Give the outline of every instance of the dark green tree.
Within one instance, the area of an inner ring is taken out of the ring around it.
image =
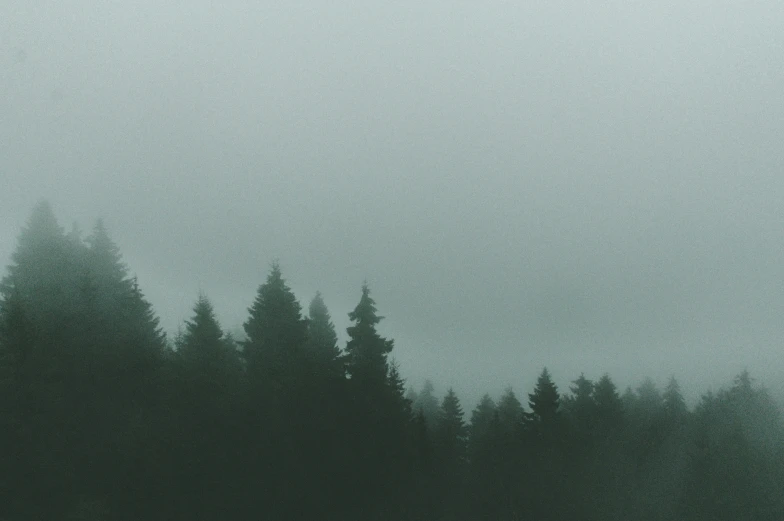
[[[663,405],[665,413],[669,418],[674,419],[682,418],[687,411],[686,404],[678,383],[674,376],[670,378],[663,394]]]
[[[249,310],[250,316],[243,325],[247,338],[242,347],[250,380],[253,385],[261,385],[274,394],[280,393],[286,385],[292,385],[302,374],[302,364],[305,359],[305,347],[308,337],[307,320],[302,317],[300,304],[283,278],[279,264],[275,261],[265,283],[259,287],[255,301]]]
[[[213,307],[209,299],[203,294],[198,297],[193,309],[193,317],[185,323],[184,331],[176,340],[176,353],[184,367],[186,374],[203,382],[210,385],[212,393],[219,392],[227,385],[238,378],[241,371],[239,356],[233,340],[223,332],[215,315]]]
[[[393,349],[393,340],[381,337],[375,328],[383,318],[377,314],[375,302],[370,296],[369,286],[365,283],[362,287],[362,295],[360,301],[353,311],[348,316],[354,324],[347,328],[349,339],[346,346],[346,363],[347,371],[351,378],[357,385],[378,387],[384,383],[388,374],[387,356]]]
[[[527,416],[530,426],[535,429],[554,425],[558,420],[560,412],[560,395],[556,386],[553,382],[547,368],[544,368],[539,376],[533,393],[529,394],[529,406],[532,410]]]
[[[458,398],[453,389],[449,388],[440,406],[435,431],[436,446],[440,453],[443,460],[458,465],[465,463],[466,455],[468,430],[464,420],[464,414]]]
[[[511,387],[508,387],[505,391],[498,403],[497,410],[502,428],[510,437],[514,438],[518,437],[522,431],[525,412],[519,400]]]
[[[605,374],[594,384],[593,395],[593,399],[595,404],[596,418],[605,428],[613,428],[618,426],[623,416],[623,405],[615,385],[609,375]]]
[[[334,377],[344,377],[345,369],[341,351],[338,345],[338,340],[334,325],[320,292],[317,292],[309,306],[308,335],[307,345],[311,356],[313,357],[314,369],[321,375]]]

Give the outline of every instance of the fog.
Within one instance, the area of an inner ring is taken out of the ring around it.
[[[562,389],[582,371],[593,379],[608,371],[622,388],[649,375],[660,384],[677,375],[690,402],[704,390],[724,384],[744,368],[776,393],[783,392],[784,240],[784,102],[784,4],[775,1],[725,2],[488,3],[440,2],[167,2],[4,2],[0,9],[0,260],[7,265],[20,230],[37,200],[48,199],[66,228],[75,220],[85,229],[102,216],[168,332],[175,332],[201,290],[212,298],[220,321],[231,329],[241,324],[272,262],[278,259],[289,284],[304,304],[320,289],[344,342],[348,318],[367,279],[384,319],[380,330],[395,341],[394,355],[410,385],[431,377],[440,393],[451,385],[472,405],[482,392],[498,393],[508,385],[527,392],[545,364]]]

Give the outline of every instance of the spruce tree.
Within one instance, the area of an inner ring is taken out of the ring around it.
[[[679,384],[678,383],[674,376],[670,377],[670,378],[663,394],[663,405],[665,413],[669,419],[680,419],[687,411],[685,401],[681,393]]]
[[[389,364],[389,369],[387,378],[387,382],[392,404],[399,417],[399,421],[401,425],[406,424],[412,419],[412,405],[405,393],[405,381],[402,377],[399,371],[399,365],[394,359]]]
[[[349,339],[346,346],[346,355],[347,371],[353,381],[360,386],[380,387],[386,379],[388,370],[387,361],[387,356],[392,350],[394,344],[393,340],[381,337],[375,327],[384,318],[377,314],[375,302],[370,296],[370,291],[366,282],[362,287],[362,295],[360,301],[355,308],[349,315],[350,320],[355,323],[347,329]]]
[[[431,381],[429,379],[424,382],[422,389],[417,395],[416,400],[413,405],[415,411],[422,411],[428,425],[428,429],[432,432],[437,424],[439,416],[439,405],[438,400],[434,394],[434,387]]]
[[[464,414],[458,398],[453,389],[449,388],[439,408],[439,414],[434,437],[442,457],[445,461],[457,464],[462,464],[466,458],[467,428],[464,419]]]
[[[593,397],[594,387],[593,382],[581,373],[579,377],[573,381],[570,387],[570,394],[564,397],[563,402],[563,407],[565,414],[575,429],[580,433],[587,433],[591,430],[595,417],[595,410],[596,404]]]
[[[507,435],[511,437],[518,436],[522,430],[525,411],[524,410],[521,403],[510,385],[506,390],[499,401],[497,410],[502,427]]]
[[[320,292],[317,292],[309,306],[308,335],[307,345],[314,364],[314,370],[323,376],[344,377],[345,369],[341,351],[338,345],[338,340],[334,325]]]
[[[243,346],[243,351],[252,384],[265,386],[276,392],[281,391],[284,386],[292,385],[301,375],[305,347],[308,337],[307,320],[302,317],[301,307],[292,291],[283,278],[279,264],[275,261],[265,283],[258,288],[257,296],[249,310],[249,317],[243,325],[247,338]]]
[[[497,408],[495,403],[489,395],[490,394],[484,394],[472,412],[469,427],[469,454],[476,455],[491,436],[494,418],[497,412]]]
[[[187,375],[203,381],[212,381],[215,387],[214,391],[219,391],[239,375],[240,367],[236,350],[230,337],[224,334],[216,317],[211,303],[207,297],[202,294],[198,298],[193,308],[193,317],[185,323],[184,330],[177,340],[177,355],[183,364]]]
[[[623,407],[622,402],[615,385],[609,375],[605,374],[594,384],[593,397],[597,420],[606,428],[611,428],[618,425],[622,418],[623,414]]]
[[[529,406],[532,412],[527,415],[529,422],[533,426],[553,425],[557,420],[559,414],[560,402],[560,396],[558,392],[557,387],[553,382],[547,368],[544,368],[539,376],[533,393],[529,394]]]

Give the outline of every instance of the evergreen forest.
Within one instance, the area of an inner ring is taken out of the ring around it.
[[[329,310],[321,293],[306,302],[295,296],[277,262],[259,279],[255,299],[249,303],[241,338],[229,335],[219,322],[208,295],[195,295],[191,316],[176,335],[165,335],[155,312],[102,220],[85,235],[64,231],[48,203],[37,204],[21,232],[0,288],[0,521],[150,521],[342,520],[503,521],[521,520],[628,521],[781,521],[784,517],[784,426],[778,403],[745,370],[718,391],[705,393],[694,406],[688,406],[675,377],[659,388],[650,378],[629,389],[618,389],[610,375],[571,375],[569,388],[558,388],[546,367],[525,397],[508,390],[500,396],[485,395],[477,404],[462,404],[453,389],[439,389],[431,382],[412,390],[394,360],[395,342],[379,333],[383,307],[366,283],[357,289],[354,309]],[[349,313],[348,341],[340,345],[332,314]]]

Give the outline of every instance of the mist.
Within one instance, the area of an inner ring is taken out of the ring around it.
[[[31,211],[40,200],[49,201],[66,232],[74,222],[88,235],[96,218],[102,218],[170,340],[184,326],[200,293],[209,297],[221,326],[241,336],[258,288],[276,262],[304,310],[317,291],[325,298],[342,348],[362,284],[367,282],[384,318],[378,331],[394,341],[394,357],[408,386],[418,391],[430,379],[441,397],[451,387],[470,411],[486,392],[498,400],[509,387],[520,397],[530,392],[545,366],[562,392],[582,373],[595,381],[607,372],[621,390],[650,378],[662,389],[674,375],[690,408],[746,370],[777,399],[784,399],[784,290],[784,210],[784,102],[784,4],[772,1],[571,4],[566,2],[500,3],[246,2],[137,2],[131,5],[77,1],[0,4],[0,263],[8,266]]]

